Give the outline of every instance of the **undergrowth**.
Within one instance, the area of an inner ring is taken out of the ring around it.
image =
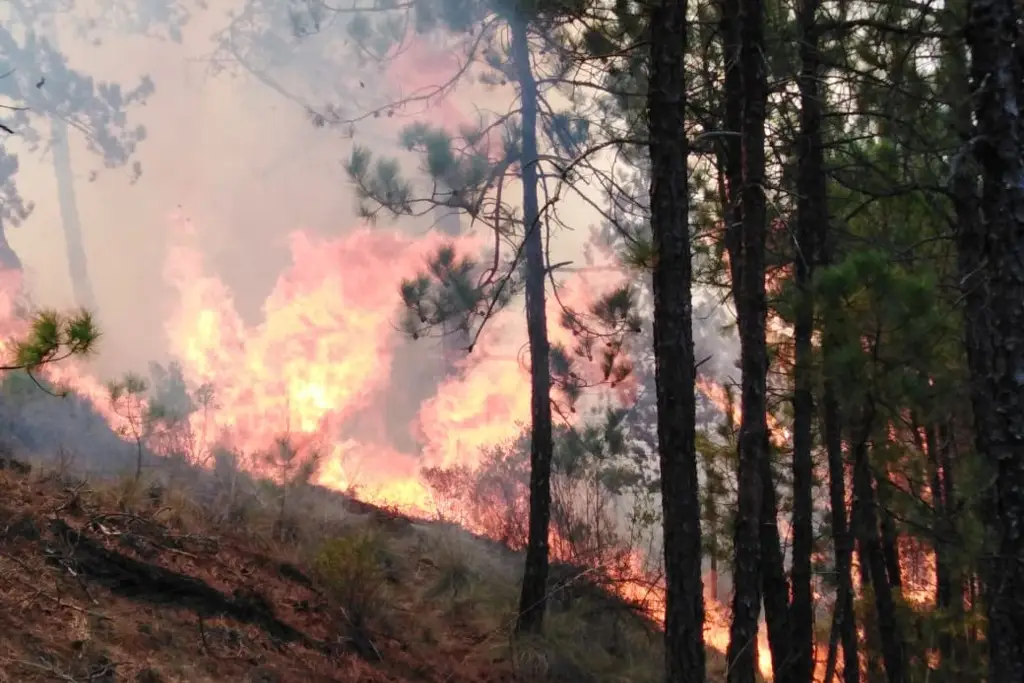
[[[117,622],[139,612],[139,607],[121,607],[116,588],[105,594],[92,585],[88,572],[67,560],[63,566],[46,565],[43,545],[20,545],[18,557],[38,551],[38,563],[19,560],[26,567],[48,567],[58,585],[53,598],[69,614],[123,610],[124,616],[101,619],[104,633],[136,633],[135,639],[119,635],[118,657],[137,660],[133,670],[158,671],[162,681],[237,681],[237,672],[274,669],[278,681],[402,682],[645,683],[661,680],[661,636],[630,604],[596,586],[588,572],[553,571],[550,608],[543,637],[513,638],[522,557],[452,526],[410,519],[351,503],[341,495],[312,487],[292,494],[286,520],[296,533],[280,536],[280,510],[271,485],[233,476],[229,496],[215,475],[98,479],[36,469],[29,479],[9,467],[0,478],[0,498],[8,505],[32,506],[40,529],[55,515],[114,554],[124,552],[126,539],[147,552],[132,562],[155,563],[191,581],[205,582],[229,604],[243,604],[265,622],[292,629],[292,646],[261,645],[257,627],[234,624],[224,617],[189,615],[188,605],[175,605],[147,630],[168,633],[154,651],[136,643],[140,626]],[[10,670],[11,680],[36,681],[25,669]],[[70,644],[51,642],[48,649],[73,656]],[[15,554],[6,537],[0,532],[0,553]],[[0,603],[6,603],[3,580],[0,575]],[[40,600],[28,593],[19,600]]]

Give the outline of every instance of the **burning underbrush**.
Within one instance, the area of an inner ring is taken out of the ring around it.
[[[440,243],[385,231],[359,230],[339,239],[317,240],[297,232],[292,238],[292,265],[279,278],[256,325],[242,320],[229,289],[204,269],[191,226],[184,224],[169,255],[165,275],[178,295],[167,329],[174,362],[103,386],[75,364],[47,366],[34,376],[8,372],[0,386],[0,416],[6,453],[60,474],[11,479],[10,519],[33,519],[35,539],[17,537],[15,546],[40,562],[61,558],[46,574],[54,587],[36,595],[17,592],[43,565],[4,565],[17,604],[51,605],[27,631],[46,643],[23,642],[7,656],[14,680],[69,672],[81,662],[83,645],[59,640],[57,626],[73,614],[91,618],[89,647],[114,648],[105,656],[121,672],[140,668],[140,651],[164,680],[240,680],[236,673],[270,668],[269,680],[584,681],[656,680],[661,666],[657,629],[663,613],[653,459],[629,441],[625,416],[636,401],[636,386],[620,337],[591,337],[585,315],[624,318],[625,302],[614,298],[616,279],[602,272],[604,290],[577,273],[566,280],[550,313],[552,340],[564,350],[555,372],[589,388],[590,407],[559,398],[553,481],[551,606],[545,639],[511,642],[529,500],[528,444],[521,435],[529,413],[528,370],[523,364],[522,316],[512,308],[498,313],[469,354],[446,343],[415,346],[395,330],[396,294],[404,280],[415,275]],[[8,337],[25,332],[18,274],[4,271],[0,289],[0,320]],[[725,612],[713,598],[709,601],[708,643],[722,648]],[[152,633],[126,634],[159,611],[161,623],[137,628],[173,630],[166,648],[154,650]],[[93,607],[105,600],[118,615],[95,616]],[[70,473],[89,473],[90,484],[67,484]],[[43,662],[37,649],[56,653]]]

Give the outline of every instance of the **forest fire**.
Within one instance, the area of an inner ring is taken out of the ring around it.
[[[164,274],[177,293],[177,304],[166,325],[172,353],[181,363],[186,379],[195,385],[207,383],[215,389],[215,409],[191,419],[205,421],[192,426],[212,443],[223,443],[247,457],[242,461],[248,471],[272,477],[276,474],[256,454],[271,447],[275,438],[287,433],[322,453],[315,483],[418,516],[429,517],[437,512],[432,494],[420,475],[422,466],[474,466],[484,448],[515,438],[529,418],[528,376],[520,352],[523,343],[519,312],[513,308],[499,314],[482,334],[474,352],[459,359],[452,370],[442,377],[440,360],[428,344],[419,351],[427,360],[438,364],[434,393],[424,401],[406,429],[422,444],[419,454],[396,449],[383,421],[366,414],[378,394],[392,395],[404,378],[393,376],[395,354],[403,339],[393,327],[400,280],[416,273],[441,243],[439,238],[412,239],[395,232],[362,229],[333,240],[316,240],[300,232],[291,236],[292,266],[282,274],[263,307],[263,322],[248,327],[237,313],[230,290],[220,280],[205,273],[194,230],[187,221],[176,220],[174,247],[169,252]],[[602,570],[615,578],[610,583],[625,598],[643,606],[657,623],[663,621],[664,603],[659,581],[650,579],[647,561],[635,550]],[[560,305],[587,307],[603,292],[622,283],[602,269],[600,284],[589,281],[585,273],[572,274],[550,307],[552,341],[572,345],[572,333],[558,325]],[[40,374],[87,397],[116,430],[125,420],[110,408],[106,387],[69,362],[46,367]],[[5,331],[10,337],[25,332],[14,310],[21,284],[18,272],[7,272],[3,296]],[[728,638],[727,606],[708,598],[707,643],[724,651]],[[627,404],[636,399],[634,382],[624,381],[605,391],[611,399]],[[552,546],[555,559],[570,560],[568,548],[553,529]],[[770,657],[766,641],[759,644],[761,673],[771,675]],[[479,245],[464,237],[456,245],[470,252]],[[602,370],[595,365],[584,369],[596,382]],[[467,522],[469,531],[487,533]],[[555,419],[580,419],[569,413]]]

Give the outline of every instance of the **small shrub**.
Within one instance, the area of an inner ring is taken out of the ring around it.
[[[357,653],[368,658],[380,658],[373,641],[372,623],[381,617],[385,603],[385,595],[387,579],[383,564],[383,549],[381,541],[377,535],[367,531],[329,540],[323,544],[316,555],[313,565],[316,579],[328,600],[338,611],[347,640]]]

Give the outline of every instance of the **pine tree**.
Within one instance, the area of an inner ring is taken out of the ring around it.
[[[1018,257],[1024,247],[1024,133],[1021,129],[1019,106],[1024,96],[1024,41],[1019,4],[1010,0],[970,0],[966,36],[970,54],[970,94],[976,126],[974,138],[964,152],[976,159],[981,179],[979,217],[958,226],[962,286],[967,294],[966,335],[977,448],[986,466],[983,514],[987,525],[993,532],[991,555],[983,567],[988,615],[989,682],[1002,683],[1024,680],[1024,629],[1019,618],[1024,611],[1024,400],[1022,388],[1024,345],[1020,337],[1024,322],[1024,266]]]
[[[689,26],[688,3],[664,0],[652,6],[650,21],[650,72],[648,85],[649,149],[651,167],[650,214],[653,258],[654,332],[664,552],[666,583],[665,631],[666,681],[673,683],[703,683],[706,674],[703,635],[704,616],[700,511],[695,434],[695,362],[693,340],[688,164],[686,51]]]
[[[583,388],[567,350],[551,347],[548,335],[546,282],[560,265],[547,262],[546,233],[557,224],[556,204],[583,177],[599,173],[589,159],[602,148],[587,119],[556,109],[550,102],[550,91],[564,87],[571,71],[590,51],[570,39],[573,19],[584,8],[565,3],[473,4],[420,1],[407,8],[417,34],[449,40],[449,49],[462,51],[467,66],[439,90],[456,88],[461,78],[476,77],[493,87],[513,82],[517,94],[515,108],[503,116],[455,131],[421,122],[406,127],[401,135],[404,148],[423,154],[431,189],[420,194],[402,176],[396,160],[374,158],[367,148],[356,145],[347,167],[367,218],[376,218],[382,210],[397,216],[423,216],[440,206],[463,212],[494,235],[494,247],[486,265],[444,246],[429,265],[429,272],[402,285],[402,298],[407,310],[406,331],[415,338],[439,329],[468,335],[470,352],[488,320],[519,293],[525,293],[531,384],[531,445],[529,533],[517,631],[537,632],[542,628],[548,581],[552,440],[552,381],[570,404]],[[618,357],[621,335],[637,328],[628,290],[614,292],[590,312],[566,311],[559,322],[581,337],[581,352],[590,355],[596,344],[603,347],[606,381],[621,381],[630,370]],[[370,19],[358,14],[351,27],[358,37],[382,46],[381,35],[395,37],[393,18],[376,19],[376,33]],[[508,183],[517,181],[522,186],[521,211],[508,202]],[[350,127],[355,121],[334,112],[330,123]],[[403,105],[397,101],[378,110],[392,112]]]

